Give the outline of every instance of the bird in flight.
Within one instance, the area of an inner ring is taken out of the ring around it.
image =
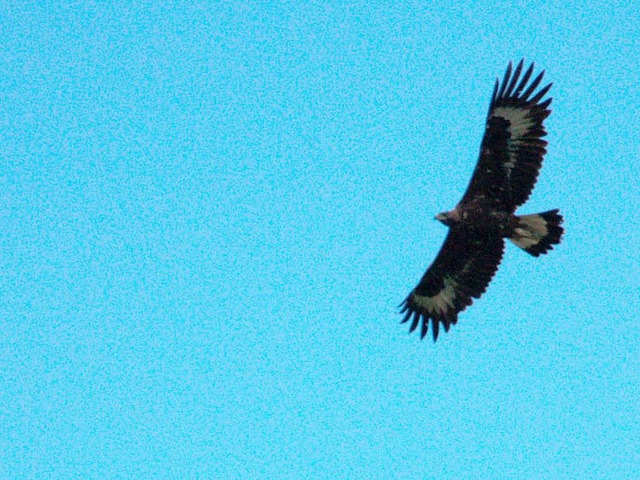
[[[547,85],[537,91],[544,74],[543,70],[530,82],[534,68],[533,62],[524,73],[522,59],[514,70],[510,62],[502,82],[496,81],[489,108],[479,159],[466,192],[453,210],[435,215],[436,219],[449,227],[447,236],[437,256],[418,284],[400,306],[404,316],[402,323],[410,321],[411,333],[421,324],[421,338],[425,338],[431,321],[433,340],[437,340],[441,323],[445,331],[458,322],[458,314],[484,293],[502,259],[506,238],[534,257],[546,253],[559,243],[564,230],[561,226],[563,219],[556,209],[536,214],[516,215],[515,210],[527,200],[536,182],[546,149],[544,121],[551,112],[549,108],[552,98],[544,98],[552,84]]]

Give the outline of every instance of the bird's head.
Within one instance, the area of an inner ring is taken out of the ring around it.
[[[455,210],[454,211],[446,212],[442,212],[436,215],[435,219],[439,221],[445,225],[450,227],[456,222],[457,218],[457,216]]]

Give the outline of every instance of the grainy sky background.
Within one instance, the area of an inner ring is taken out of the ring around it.
[[[555,0],[515,7],[509,2],[403,2],[390,7],[377,2],[1,2],[0,7],[0,136],[3,160],[0,179],[0,478],[440,479],[445,478],[635,478],[640,464],[640,257],[639,230],[640,23],[634,2]],[[432,215],[456,205],[475,165],[493,83],[510,61],[523,58],[546,70],[546,79],[553,82],[548,155],[536,189],[522,213],[559,207],[566,218],[564,242],[547,256],[535,260],[509,244],[502,266],[489,289],[436,344],[409,334],[396,309],[433,259],[447,231]]]

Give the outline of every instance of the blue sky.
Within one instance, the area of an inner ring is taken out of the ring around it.
[[[631,2],[557,0],[515,7],[509,2],[408,2],[391,6],[375,2],[242,3],[238,2],[3,2],[0,6],[0,135],[4,160],[0,175],[0,478],[343,478],[347,479],[534,478],[633,478],[640,464],[640,298],[639,207],[640,23]],[[563,244],[537,260],[510,245],[491,287],[436,344],[407,333],[396,308],[432,261],[447,231],[432,215],[453,207],[464,191],[476,161],[492,86],[509,61],[524,58],[545,70],[554,100],[547,124],[549,148],[538,184],[523,213],[559,208],[566,218]]]

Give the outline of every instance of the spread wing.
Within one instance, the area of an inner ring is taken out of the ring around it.
[[[431,320],[433,339],[437,340],[440,322],[444,327],[445,331],[449,331],[450,325],[457,323],[457,314],[472,303],[472,297],[479,298],[484,292],[495,273],[502,258],[504,247],[504,240],[499,237],[483,237],[475,236],[462,229],[451,228],[441,249],[432,265],[428,268],[419,283],[401,305],[401,312],[406,312],[402,324],[412,319],[410,331],[414,331],[422,318],[421,339],[427,334],[429,320]]]
[[[542,122],[551,112],[548,108],[552,99],[548,98],[542,101],[552,84],[547,85],[534,94],[544,76],[544,70],[533,81],[529,82],[534,68],[533,62],[521,78],[523,62],[521,59],[514,72],[510,63],[501,84],[496,81],[486,123],[486,128],[481,147],[480,156],[469,186],[460,203],[468,203],[482,196],[497,207],[510,212],[527,200],[536,182],[546,149],[547,142],[542,139],[547,133]]]

